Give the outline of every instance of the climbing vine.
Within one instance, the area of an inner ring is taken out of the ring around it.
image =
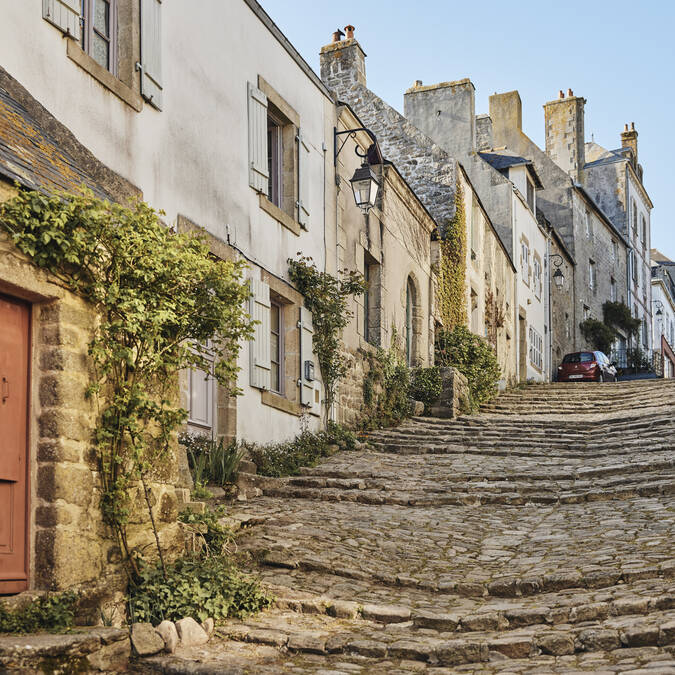
[[[124,206],[100,200],[87,190],[78,195],[59,193],[49,196],[33,191],[23,191],[0,207],[0,222],[20,250],[90,304],[98,317],[88,349],[95,373],[86,394],[96,402],[98,414],[94,437],[102,491],[101,505],[104,520],[116,534],[133,575],[138,576],[140,570],[127,538],[127,527],[137,486],[146,502],[162,568],[164,563],[153,511],[148,480],[160,474],[163,461],[168,455],[174,431],[185,422],[187,413],[177,405],[177,373],[188,366],[210,371],[218,381],[233,388],[240,341],[251,336],[251,324],[243,306],[250,293],[242,278],[244,266],[241,262],[225,262],[211,258],[206,243],[196,234],[176,234],[160,222],[158,213],[138,199]],[[204,345],[210,340],[209,361]]]
[[[342,355],[340,332],[349,322],[353,314],[348,307],[348,302],[351,297],[364,293],[367,285],[362,275],[357,272],[344,270],[339,279],[325,272],[320,272],[310,257],[299,255],[298,260],[288,259],[290,278],[304,298],[306,307],[312,313],[313,335],[313,346],[318,359],[324,386],[326,410],[331,410],[335,398],[337,383],[347,372],[347,365]]]
[[[485,322],[487,330],[487,339],[494,348],[497,349],[498,335],[498,329],[504,326],[505,322],[505,313],[504,308],[498,299],[497,295],[488,288],[485,298]]]
[[[440,245],[440,258],[438,266],[438,303],[443,326],[449,330],[458,325],[466,325],[467,318],[465,280],[466,268],[466,219],[463,190],[460,182],[457,179],[455,197],[455,215],[447,224]]]

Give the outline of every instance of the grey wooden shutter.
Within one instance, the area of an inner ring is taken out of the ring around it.
[[[310,173],[309,168],[310,148],[302,129],[298,129],[297,137],[298,145],[298,200],[297,204],[298,212],[298,222],[304,229],[308,229],[309,223],[309,179]]]
[[[249,183],[258,193],[268,194],[269,171],[268,167],[267,126],[267,95],[249,81],[248,86],[248,124],[249,146]]]
[[[312,315],[310,311],[303,307],[300,307],[300,317],[299,321],[300,335],[300,365],[301,369],[299,381],[300,387],[300,399],[301,405],[311,407],[314,401],[314,381],[307,379],[306,361],[314,361],[313,348],[313,334]],[[319,370],[318,363],[314,362],[314,368],[315,378],[317,378]]]
[[[269,391],[271,383],[271,356],[270,323],[270,311],[271,307],[269,285],[261,281],[251,278],[250,283],[251,294],[250,301],[250,315],[252,319],[258,322],[254,327],[254,338],[249,342],[250,360],[250,382],[251,386]]]
[[[144,99],[154,107],[160,110],[162,109],[162,69],[161,48],[162,44],[161,21],[161,0],[141,0],[141,93]]]
[[[81,0],[43,0],[43,18],[74,38],[79,39],[80,33],[80,16]]]

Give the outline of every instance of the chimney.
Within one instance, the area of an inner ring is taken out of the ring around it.
[[[459,157],[476,150],[475,87],[468,78],[458,81],[426,86],[415,85],[406,91],[404,97],[404,116],[413,124],[453,157]]]
[[[585,158],[584,115],[585,98],[573,95],[572,89],[568,89],[567,97],[554,100],[544,104],[545,122],[545,140],[546,152],[553,161],[576,181],[582,182]]]
[[[493,134],[493,123],[491,117],[486,114],[481,114],[476,117],[476,141],[477,151],[481,152],[490,150],[494,147]]]
[[[489,99],[489,115],[492,120],[493,134],[493,142],[495,146],[504,146],[516,148],[520,147],[519,139],[512,140],[513,135],[518,135],[522,128],[522,103],[518,91],[513,91],[491,95]]]
[[[356,83],[366,86],[365,59],[366,55],[354,36],[355,26],[347,25],[344,30],[347,36],[345,40],[340,39],[345,33],[339,30],[333,34],[333,41],[320,49],[321,78],[326,86],[339,92],[352,87]]]
[[[633,121],[630,128],[626,123],[624,130],[621,134],[621,148],[630,148],[632,151],[632,157],[631,161],[633,166],[637,173],[638,161],[638,134]]]

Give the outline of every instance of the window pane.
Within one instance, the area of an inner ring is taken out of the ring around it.
[[[109,46],[107,41],[96,33],[94,31],[92,38],[92,51],[91,56],[101,65],[107,69],[109,69]]]
[[[279,334],[280,307],[276,305],[272,304],[271,309],[271,330],[275,333]]]
[[[275,363],[272,363],[271,368],[271,390],[278,392],[280,391],[279,370],[279,365]]]
[[[108,0],[95,0],[94,5],[94,28],[106,37],[110,37],[110,6]]]
[[[270,345],[271,351],[271,360],[274,362],[279,362],[279,336],[273,332],[271,334],[271,340]]]

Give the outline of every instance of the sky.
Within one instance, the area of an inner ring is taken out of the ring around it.
[[[644,0],[640,3],[618,0],[568,0],[564,3],[518,0],[510,2],[492,0],[453,2],[442,0],[342,0],[337,3],[314,0],[259,0],[266,11],[313,69],[319,73],[319,47],[330,42],[333,31],[352,23],[356,28],[355,36],[366,53],[367,87],[402,113],[404,91],[420,79],[426,84],[470,78],[476,89],[476,113],[487,113],[489,94],[518,89],[523,103],[523,131],[544,148],[543,103],[556,98],[560,89],[585,97],[585,136],[608,149],[618,148],[624,124],[634,122],[638,133],[638,157],[644,168],[644,184],[654,204],[651,220],[652,245],[675,261],[675,216],[671,214],[669,196],[675,187],[675,3],[669,0]]]

